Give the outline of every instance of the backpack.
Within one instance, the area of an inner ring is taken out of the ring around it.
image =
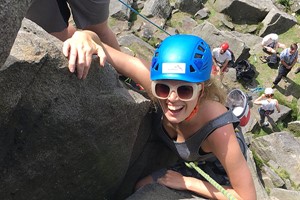
[[[227,49],[231,54],[231,59],[228,64],[229,67],[235,67],[235,56],[232,50],[231,49]]]
[[[241,80],[245,82],[252,82],[252,81],[256,74],[255,70],[253,65],[252,65],[246,60],[242,60],[237,63],[235,68],[236,70],[236,76],[237,80]]]
[[[274,54],[273,54],[267,57],[266,60],[269,67],[277,67],[279,63],[280,58],[278,57],[276,53]]]

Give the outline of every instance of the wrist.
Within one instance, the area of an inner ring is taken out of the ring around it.
[[[184,189],[192,191],[193,184],[192,177],[188,177],[184,176],[183,178],[185,183],[185,187],[187,187]]]

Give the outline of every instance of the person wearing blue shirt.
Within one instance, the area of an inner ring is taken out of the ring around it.
[[[280,63],[278,71],[278,74],[273,83],[272,89],[273,88],[275,88],[281,80],[282,78],[287,76],[287,74],[291,71],[292,67],[296,64],[298,57],[298,47],[296,43],[294,43],[290,45],[290,47],[283,50],[280,55]]]

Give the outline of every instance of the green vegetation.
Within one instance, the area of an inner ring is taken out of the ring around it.
[[[290,176],[288,172],[282,168],[280,166],[277,170],[276,168],[275,171],[278,175],[280,177],[284,180],[285,179],[289,179],[290,181]]]
[[[277,4],[278,3],[284,6],[285,7],[285,11],[287,12],[291,10],[291,5],[292,7],[293,1],[291,0],[277,0]]]
[[[255,162],[258,169],[261,170],[264,165],[264,161],[257,155],[255,151],[252,150],[253,158]]]
[[[190,30],[185,30],[185,28],[183,26],[183,22],[182,22],[186,17],[191,18],[192,16],[190,14],[181,12],[177,12],[172,15],[172,18],[168,21],[167,22],[167,26],[175,28],[180,32],[178,33],[188,33],[186,32]]]
[[[152,38],[151,37],[149,41],[148,39],[148,43],[155,48],[155,47],[162,41],[157,38],[153,37]]]
[[[129,47],[137,57],[141,58],[145,60],[151,60],[151,59],[153,55],[153,53],[147,48],[143,48],[143,46],[135,43],[133,43],[133,44],[129,46]],[[142,53],[139,52],[144,52]]]
[[[297,104],[297,99],[295,98],[293,98],[291,102],[287,101],[286,100],[285,96],[284,96],[279,93],[275,93],[275,98],[280,102],[278,103],[284,105],[288,107],[292,110],[292,115],[291,113],[292,120],[297,120],[299,118],[298,113],[299,112]]]
[[[295,182],[291,182],[291,184],[292,188],[293,188],[298,191],[300,191],[300,184],[296,184]]]
[[[269,134],[266,132],[261,128],[259,128],[259,129],[254,131],[253,134],[254,134],[253,138],[261,137]]]
[[[300,189],[300,185],[295,183],[295,182],[292,181],[289,174],[286,170],[281,167],[280,167],[276,169],[275,169],[270,166],[268,167],[271,167],[274,172],[283,180],[289,180],[291,184],[292,188],[294,188],[294,189],[299,191]]]
[[[258,34],[259,32],[263,27],[263,23],[261,22],[257,25],[257,29],[255,33]]]

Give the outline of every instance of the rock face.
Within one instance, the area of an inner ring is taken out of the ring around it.
[[[0,3],[0,16],[1,28],[0,33],[1,31],[0,50],[0,66],[2,66],[6,59],[9,55],[10,51],[15,39],[19,29],[21,25],[22,20],[25,15],[27,10],[31,4],[33,0],[16,1],[10,0],[1,0]]]
[[[295,186],[300,185],[300,176],[299,172],[300,158],[300,150],[299,146],[300,146],[299,142],[293,136],[287,132],[278,132],[270,135],[257,138],[253,141],[252,145],[252,149],[260,155],[261,159],[265,161],[272,170],[276,172],[281,171],[283,176],[285,172],[288,174],[288,177],[282,176],[283,179],[288,179],[294,183]],[[287,172],[282,171],[283,169]]]
[[[0,169],[1,173],[0,188],[0,196],[4,199],[84,199],[111,198],[121,183],[129,166],[134,146],[139,130],[141,131],[139,145],[143,146],[150,133],[149,122],[143,120],[149,111],[150,101],[137,93],[129,92],[119,82],[117,74],[110,66],[99,67],[96,60],[93,64],[89,77],[85,81],[78,80],[74,74],[70,74],[67,69],[67,61],[61,53],[61,42],[44,32],[28,20],[24,20],[11,54],[0,73],[1,93],[0,113],[1,121],[0,130],[1,134],[0,141]],[[135,155],[139,155],[140,148],[137,148]]]

